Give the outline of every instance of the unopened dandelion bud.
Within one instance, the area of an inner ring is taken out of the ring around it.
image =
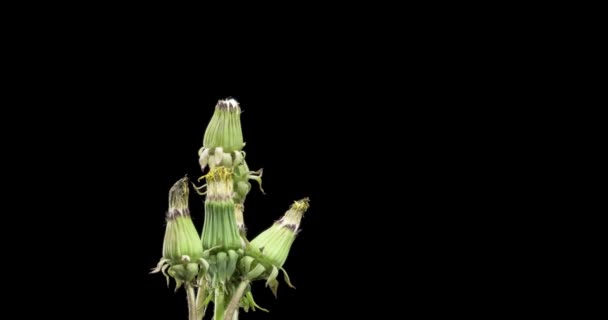
[[[244,200],[246,196],[249,192],[251,188],[251,184],[245,181],[241,181],[237,183],[237,186],[235,192],[235,202],[240,203],[242,203],[242,200]]]
[[[248,180],[254,180],[258,182],[261,190],[263,192],[261,179],[263,171],[262,169],[255,171],[250,171],[246,162],[243,158],[241,163],[234,166],[234,187],[235,191],[234,198],[234,202],[242,204],[245,200],[247,195],[251,190],[251,184]]]
[[[178,264],[171,267],[169,273],[175,278],[181,281],[185,282],[189,282],[193,281],[198,274],[199,270],[198,264],[194,263],[188,263],[186,264]]]
[[[192,261],[195,261],[202,257],[203,249],[200,243],[198,233],[192,222],[188,206],[188,199],[189,193],[188,178],[184,177],[174,184],[169,193],[169,209],[166,215],[167,224],[163,246],[163,258],[168,259],[173,263],[181,263],[185,255]]]
[[[278,268],[282,267],[286,260],[291,246],[294,241],[299,230],[301,220],[304,213],[309,208],[309,199],[305,198],[294,203],[281,219],[274,223],[270,228],[263,232],[251,241],[251,247],[261,252],[264,258]]]
[[[224,152],[228,153],[241,150],[243,146],[243,140],[240,117],[241,110],[237,101],[232,99],[218,101],[212,118],[205,132],[203,143],[204,148],[211,148],[222,147]],[[218,159],[222,159],[221,155]]]
[[[169,208],[166,215],[167,222],[163,247],[163,257],[152,273],[161,272],[167,277],[167,284],[169,284],[169,276],[173,277],[177,283],[176,290],[183,283],[190,283],[196,278],[200,271],[199,266],[200,261],[202,261],[203,251],[199,236],[192,222],[188,206],[188,199],[189,193],[188,178],[184,177],[174,184],[169,193]]]
[[[241,240],[238,230],[234,209],[233,194],[233,187],[232,170],[224,167],[217,167],[209,172],[205,177],[207,181],[207,189],[205,205],[205,221],[202,234],[202,243],[204,248],[212,248],[216,247],[221,251],[232,249],[235,250],[242,247]]]

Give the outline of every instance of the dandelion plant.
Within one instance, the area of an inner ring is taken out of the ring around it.
[[[169,208],[166,214],[167,221],[161,259],[152,273],[162,272],[170,285],[170,278],[174,279],[176,291],[182,287],[186,290],[189,312],[189,320],[200,320],[204,318],[209,305],[213,305],[213,320],[238,320],[239,309],[268,311],[255,304],[251,287],[252,281],[263,281],[276,297],[279,283],[278,276],[282,271],[286,285],[293,287],[283,266],[300,227],[300,222],[309,205],[308,198],[295,201],[282,218],[277,221],[268,229],[249,241],[244,220],[245,200],[252,187],[250,180],[256,181],[262,193],[262,170],[251,171],[247,164],[240,118],[241,108],[235,99],[219,100],[205,132],[202,147],[199,151],[199,162],[203,175],[198,179],[199,187],[186,177],[177,181],[169,191]],[[200,236],[191,219],[188,200],[191,184],[194,191],[204,199],[204,225]]]

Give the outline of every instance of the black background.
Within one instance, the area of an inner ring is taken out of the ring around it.
[[[302,230],[285,265],[297,290],[280,285],[278,301],[260,283],[253,286],[257,302],[272,311],[246,314],[242,319],[307,319],[324,315],[390,314],[405,300],[411,312],[440,313],[467,305],[451,303],[461,287],[451,283],[465,281],[458,271],[469,247],[458,244],[468,236],[458,226],[468,219],[453,213],[454,207],[471,209],[466,194],[467,179],[458,163],[467,140],[457,133],[467,129],[452,117],[453,112],[440,109],[425,84],[414,85],[418,76],[424,84],[424,74],[414,74],[401,83],[371,73],[361,74],[349,69],[323,70],[303,66],[247,69],[225,64],[225,69],[194,63],[198,57],[174,55],[131,56],[97,61],[71,62],[71,69],[51,71],[66,73],[55,85],[43,88],[38,94],[46,100],[66,102],[31,114],[28,123],[37,130],[35,155],[19,159],[31,159],[30,173],[43,169],[47,191],[27,200],[30,206],[42,206],[35,224],[44,238],[43,254],[53,261],[58,255],[64,263],[47,265],[45,270],[56,270],[44,283],[56,293],[49,299],[58,299],[43,311],[80,314],[93,311],[98,315],[148,319],[185,318],[187,310],[184,291],[173,293],[161,275],[149,275],[161,255],[168,190],[175,181],[186,174],[195,180],[200,174],[197,152],[217,100],[232,96],[240,102],[248,163],[252,169],[264,168],[264,195],[255,187],[246,201],[246,221],[250,235],[258,234],[280,217],[294,200],[309,196],[312,204],[303,221]],[[194,195],[190,198],[194,220],[200,231],[203,222],[202,199]],[[433,307],[440,300],[441,308]]]
[[[4,308],[16,307],[8,318],[52,317],[154,319],[187,318],[183,290],[175,294],[165,286],[163,276],[147,274],[160,258],[168,188],[183,175],[198,177],[197,151],[216,100],[232,96],[242,102],[246,148],[252,169],[263,167],[266,196],[254,189],[248,199],[246,221],[253,236],[278,219],[292,201],[308,195],[312,204],[286,265],[297,290],[281,285],[277,301],[266,288],[254,287],[257,301],[272,313],[245,314],[242,319],[349,318],[424,317],[521,314],[520,306],[537,306],[538,312],[563,309],[569,302],[550,309],[539,303],[547,291],[537,279],[555,268],[553,263],[530,274],[535,259],[555,237],[543,237],[542,246],[531,246],[526,236],[547,229],[545,222],[527,227],[548,202],[538,196],[545,189],[542,172],[560,157],[529,163],[557,130],[543,128],[548,123],[565,124],[535,110],[553,96],[561,98],[572,90],[554,91],[564,69],[554,66],[563,41],[547,45],[554,24],[521,15],[521,7],[495,9],[434,5],[427,10],[346,6],[313,8],[260,8],[198,9],[149,6],[92,8],[30,6],[8,14],[3,53],[3,103],[0,113],[4,188],[2,226]],[[200,199],[191,198],[197,227],[202,225]],[[550,290],[561,283],[551,278]]]
[[[44,285],[50,292],[45,315],[54,312],[148,319],[186,318],[184,291],[173,293],[161,275],[149,275],[161,254],[168,189],[186,173],[193,179],[200,175],[197,152],[217,100],[232,96],[240,102],[248,163],[252,169],[264,168],[264,196],[255,187],[247,199],[245,219],[251,235],[256,235],[281,216],[294,200],[310,196],[311,206],[285,266],[297,290],[280,285],[278,301],[261,285],[253,286],[257,302],[272,312],[245,314],[242,319],[286,319],[365,314],[372,318],[406,308],[405,312],[433,314],[465,308],[476,302],[455,303],[468,288],[461,271],[470,250],[467,228],[476,205],[470,200],[479,196],[468,189],[475,183],[471,168],[486,158],[470,158],[471,136],[485,132],[472,130],[476,116],[458,105],[474,105],[480,96],[467,94],[466,72],[453,71],[459,64],[447,63],[438,47],[403,47],[372,37],[365,50],[376,47],[375,56],[366,57],[359,41],[337,36],[313,48],[294,38],[279,42],[220,41],[159,27],[142,33],[131,27],[115,37],[104,38],[105,30],[87,32],[62,41],[40,32],[34,49],[23,51],[24,64],[12,82],[29,84],[12,110],[24,112],[26,134],[12,141],[18,148],[9,158],[22,162],[31,178],[19,180],[43,189],[25,193],[28,209],[35,213],[32,226],[43,239],[40,252],[45,262]],[[203,226],[201,198],[190,197],[196,226]]]

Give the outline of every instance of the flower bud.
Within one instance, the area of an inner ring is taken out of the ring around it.
[[[251,246],[261,252],[264,258],[271,262],[276,268],[281,268],[285,262],[292,244],[294,241],[299,230],[300,222],[304,213],[309,208],[309,199],[305,198],[294,203],[281,219],[274,223],[270,228],[263,232],[251,241]]]
[[[240,204],[244,203],[247,195],[251,189],[251,184],[248,180],[254,180],[258,182],[261,191],[264,193],[262,186],[262,179],[263,169],[256,171],[250,171],[246,162],[243,157],[242,159],[239,159],[239,164],[234,167],[234,190],[235,188],[234,201],[235,203]]]
[[[176,291],[184,282],[188,283],[192,282],[201,271],[207,270],[199,268],[199,264],[204,263],[203,254],[203,250],[198,233],[192,222],[188,206],[188,199],[189,193],[188,178],[184,177],[174,184],[169,193],[169,210],[167,211],[166,218],[167,223],[163,245],[163,257],[155,268],[152,273],[162,272],[167,277],[167,284],[169,284],[169,276],[173,277],[177,282]]]
[[[205,177],[207,181],[207,188],[205,204],[205,221],[202,234],[202,244],[205,249],[209,249],[219,247],[221,251],[232,249],[236,250],[242,247],[241,240],[235,218],[235,206],[233,200],[233,187],[232,170],[224,167],[216,167],[209,172]]]
[[[227,99],[225,100],[219,100],[216,106],[215,111],[209,124],[205,132],[203,143],[203,147],[211,149],[219,147],[223,148],[222,152],[229,153],[236,151],[241,150],[243,146],[243,138],[240,119],[241,110],[237,101],[233,99]],[[222,160],[222,155],[220,154],[218,159]]]
[[[177,263],[182,261],[184,256],[188,256],[190,261],[195,261],[202,257],[203,249],[200,243],[198,233],[191,219],[188,204],[189,189],[188,188],[188,178],[184,177],[175,183],[171,189],[169,195],[169,209],[166,215],[167,224],[163,246],[163,258],[168,259],[173,262]]]

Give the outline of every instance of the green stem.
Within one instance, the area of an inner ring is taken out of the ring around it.
[[[189,320],[197,320],[196,304],[196,300],[194,288],[190,283],[186,283],[185,286],[186,291],[187,295],[189,314]]]
[[[206,309],[207,305],[203,305],[207,297],[207,293],[206,286],[205,282],[203,281],[200,286],[198,290],[196,300],[196,304],[197,320],[202,320],[206,312]]]
[[[245,290],[249,284],[249,280],[243,280],[239,285],[235,292],[234,293],[231,300],[226,309],[225,318],[226,319],[233,319],[236,314],[237,319],[238,317],[238,313],[239,303],[243,295]]]
[[[225,308],[225,294],[221,288],[216,288],[215,291],[215,298],[214,305],[215,303],[214,316],[214,320],[224,320]]]

